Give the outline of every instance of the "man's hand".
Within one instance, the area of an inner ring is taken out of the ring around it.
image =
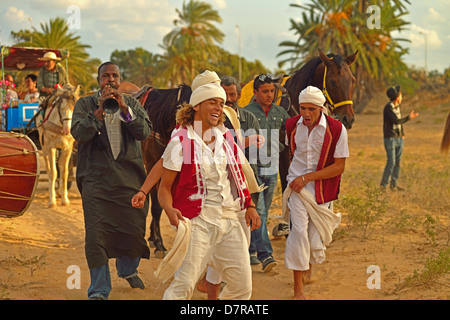
[[[171,208],[166,211],[165,211],[169,219],[171,225],[176,226],[174,227],[178,228],[179,222],[179,220],[185,221],[184,218],[179,210],[174,208]]]
[[[248,147],[251,145],[255,145],[258,149],[262,147],[264,145],[265,141],[265,140],[264,136],[260,135],[251,135],[246,138],[247,140],[248,138],[246,147]]]
[[[417,117],[418,115],[419,117],[419,113],[414,112],[414,110],[412,110],[409,115],[411,120],[412,119],[413,119]]]
[[[113,98],[118,101],[119,105],[119,107],[124,115],[127,116],[128,114],[128,108],[127,104],[126,104],[122,93],[121,93],[116,89],[108,85],[103,88],[100,98],[99,96],[99,107],[103,109],[103,104],[107,99],[112,98]]]
[[[142,191],[138,191],[133,197],[131,201],[132,206],[135,208],[143,208],[145,203],[146,197],[146,196]]]
[[[255,208],[251,207],[248,207],[245,214],[245,217],[247,225],[251,227],[251,231],[252,231],[259,228],[261,225],[261,220],[258,213]]]
[[[295,192],[300,193],[303,188],[304,187],[305,187],[307,182],[305,183],[306,179],[304,182],[304,176],[299,176],[290,183],[289,187]]]

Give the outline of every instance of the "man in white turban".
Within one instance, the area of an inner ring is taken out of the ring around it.
[[[219,82],[209,82],[202,85],[193,84],[194,89],[190,99],[190,104],[186,105],[177,112],[177,122],[180,127],[173,135],[163,155],[163,171],[158,196],[159,202],[166,213],[171,224],[176,227],[183,221],[189,220],[191,227],[186,255],[171,284],[164,294],[165,300],[191,299],[195,286],[208,264],[221,275],[227,284],[220,296],[221,299],[250,299],[252,291],[252,282],[247,240],[239,218],[244,215],[248,226],[252,229],[258,228],[261,222],[248,190],[238,148],[230,132],[223,125],[223,107],[227,97]],[[203,78],[215,75],[208,73]]]
[[[285,265],[288,269],[292,269],[294,274],[294,299],[305,299],[303,288],[303,278],[309,280],[311,273],[311,264],[321,264],[325,259],[325,245],[329,244],[334,229],[340,224],[340,214],[336,215],[330,209],[332,201],[338,198],[340,179],[345,167],[345,161],[349,154],[346,129],[340,122],[322,113],[322,108],[325,102],[325,98],[321,90],[313,86],[309,86],[299,93],[299,103],[300,115],[291,118],[286,121],[286,132],[292,158],[288,173],[287,180],[288,187],[283,196],[283,209],[289,209],[289,221],[290,231],[286,242],[285,259]]]

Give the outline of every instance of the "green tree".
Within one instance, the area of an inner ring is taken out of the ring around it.
[[[57,49],[65,49],[68,55],[62,58],[68,59],[69,73],[69,80],[73,85],[82,84],[85,92],[90,91],[92,86],[97,82],[91,80],[95,74],[98,60],[91,60],[86,50],[92,46],[80,43],[80,36],[76,36],[75,33],[71,32],[66,20],[60,17],[51,20],[47,23],[40,23],[40,31],[35,28],[31,30],[21,30],[17,32],[11,32],[12,37],[16,41],[15,46],[48,48]]]
[[[138,48],[125,51],[123,50],[115,50],[111,55],[111,61],[118,64],[121,70],[122,79],[133,83],[140,87],[147,85],[156,85],[158,81],[156,79],[159,77],[157,72],[160,60],[160,56],[152,53],[142,48]]]
[[[217,45],[223,42],[224,34],[213,24],[223,22],[217,11],[212,8],[210,4],[201,1],[193,0],[187,2],[183,2],[182,10],[176,9],[179,18],[174,20],[175,28],[164,37],[162,47],[165,52],[162,58],[162,63],[165,64],[164,73],[171,85],[183,83],[183,82],[190,83],[198,72],[204,69],[209,68],[215,63],[220,60],[219,51]]]
[[[414,84],[408,76],[408,69],[402,58],[409,50],[401,46],[401,42],[409,41],[408,40],[391,36],[394,31],[403,31],[409,23],[402,19],[408,12],[404,2],[409,4],[409,0],[375,0],[371,1],[365,0],[360,1],[352,0],[312,0],[310,4],[305,5],[291,4],[292,6],[303,10],[300,21],[291,20],[291,28],[298,37],[297,41],[286,41],[279,44],[285,49],[277,55],[287,57],[278,65],[290,64],[291,71],[299,69],[301,65],[317,54],[319,48],[327,52],[331,52],[345,56],[358,50],[359,52],[357,59],[352,66],[356,79],[356,85],[353,98],[357,106],[364,106],[377,86],[384,86],[388,83],[397,83],[405,87],[413,88]],[[381,22],[379,26],[367,23],[373,14],[368,8],[374,4],[379,11],[379,16],[375,17]]]

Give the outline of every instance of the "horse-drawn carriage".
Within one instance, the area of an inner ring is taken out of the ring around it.
[[[7,217],[17,217],[23,215],[32,201],[41,173],[40,157],[42,153],[38,130],[34,120],[42,109],[39,102],[29,102],[16,99],[6,100],[6,91],[3,89],[0,117],[0,216]],[[5,84],[5,70],[24,71],[36,71],[43,67],[44,62],[38,59],[51,50],[59,57],[68,53],[64,50],[1,46],[2,78]],[[73,161],[71,161],[70,172],[69,176],[73,179]],[[68,66],[66,61],[66,71]]]

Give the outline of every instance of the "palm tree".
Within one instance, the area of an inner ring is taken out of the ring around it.
[[[217,45],[223,42],[224,34],[213,24],[223,22],[217,11],[212,8],[210,4],[201,1],[193,0],[187,2],[183,2],[182,10],[175,9],[179,17],[174,20],[175,29],[164,37],[161,47],[166,51],[163,60],[167,65],[167,72],[170,76],[169,81],[173,83],[191,82],[195,76],[200,70],[208,68],[218,61],[219,57],[219,51]]]
[[[300,23],[291,18],[291,28],[298,37],[298,41],[286,41],[279,44],[286,49],[277,56],[288,56],[279,63],[280,66],[290,62],[291,71],[300,68],[302,64],[317,54],[318,48],[345,56],[358,50],[359,52],[358,58],[352,66],[357,82],[354,94],[355,105],[363,106],[370,97],[376,85],[383,85],[387,82],[393,82],[408,86],[413,85],[406,74],[408,69],[402,58],[408,51],[399,44],[407,39],[393,38],[392,31],[403,31],[409,23],[402,19],[407,13],[406,6],[399,0],[378,0],[374,1],[362,0],[312,0],[310,4],[306,5],[291,4],[291,6],[305,10],[302,14]],[[367,23],[369,15],[366,11],[370,5],[376,5],[380,10],[381,28],[368,28]],[[408,0],[403,1],[409,4]]]
[[[69,81],[73,84],[83,84],[86,92],[90,90],[86,85],[92,85],[92,74],[96,74],[96,65],[89,62],[89,55],[85,50],[91,46],[80,43],[80,38],[70,31],[66,20],[60,17],[54,19],[50,19],[49,23],[40,23],[41,31],[33,27],[33,30],[21,30],[17,32],[11,32],[12,37],[16,42],[15,46],[48,48],[57,49],[66,49],[62,51],[67,55],[64,58],[68,59],[69,71]]]

